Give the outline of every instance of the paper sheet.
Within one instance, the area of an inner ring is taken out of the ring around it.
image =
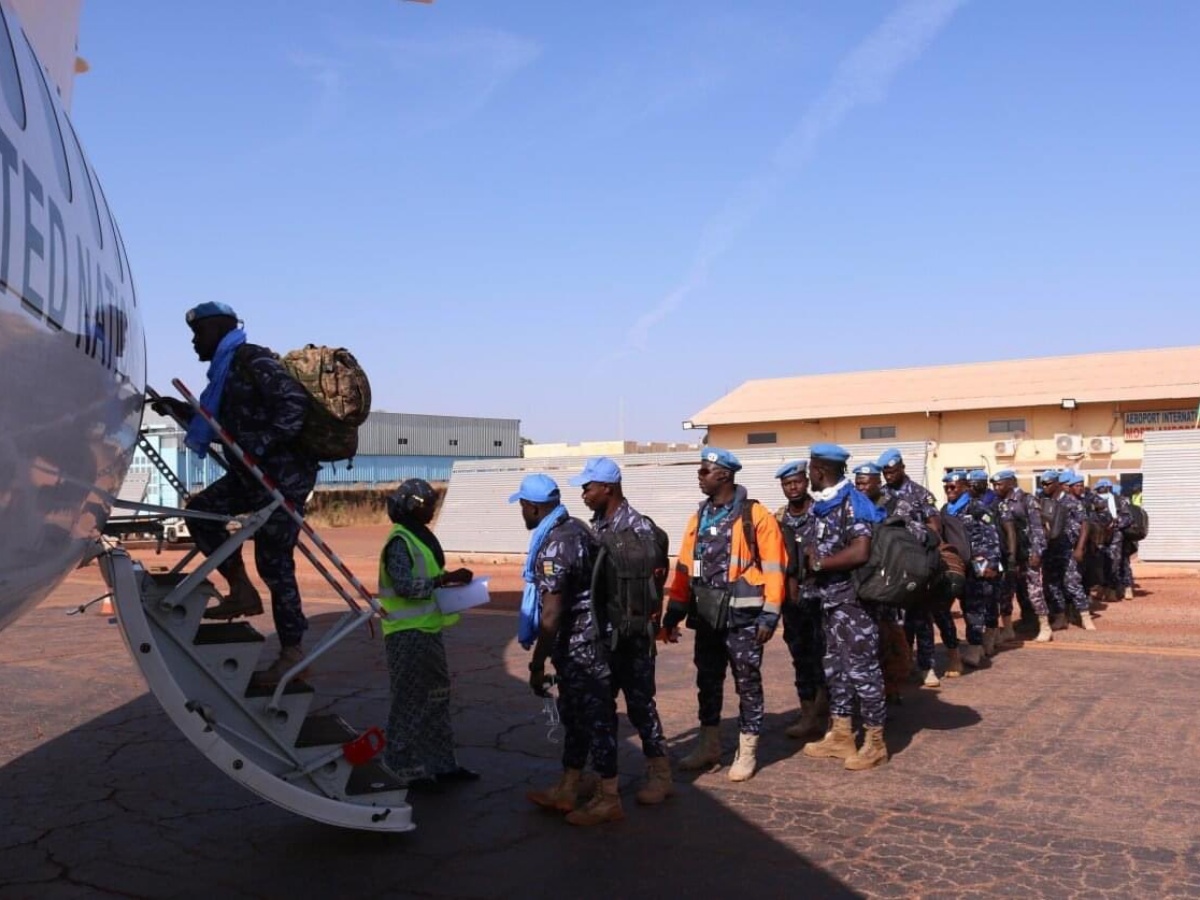
[[[442,613],[447,614],[462,612],[471,608],[485,604],[490,601],[488,583],[489,577],[475,578],[469,585],[439,588],[435,592],[435,599]]]

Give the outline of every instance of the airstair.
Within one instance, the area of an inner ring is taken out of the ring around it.
[[[250,515],[236,517],[236,531],[206,560],[194,549],[169,572],[151,572],[122,549],[109,547],[99,553],[99,564],[111,592],[124,639],[150,689],[179,730],[225,774],[271,803],[313,820],[354,829],[391,832],[409,831],[413,826],[404,784],[377,759],[385,743],[380,728],[357,729],[335,714],[311,712],[318,695],[301,676],[312,663],[360,627],[385,613],[371,594],[302,517],[257,464],[202,407],[179,380],[172,382],[197,413],[206,417],[230,455],[252,472],[270,493],[273,502]],[[246,621],[215,623],[202,620],[204,609],[220,597],[208,576],[263,525],[280,506],[302,526],[298,548],[347,603],[348,610],[290,671],[274,681],[258,670],[265,637]],[[136,507],[140,514],[233,522],[230,517],[178,509],[117,502],[119,506]],[[186,500],[186,488],[156,453],[150,459]],[[321,556],[339,573],[336,578]]]

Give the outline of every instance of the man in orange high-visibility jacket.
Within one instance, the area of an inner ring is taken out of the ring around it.
[[[735,483],[735,474],[742,466],[731,452],[705,447],[698,472],[700,490],[707,497],[688,523],[674,573],[668,585],[668,609],[663,621],[666,640],[677,640],[677,625],[686,618],[688,627],[695,629],[694,658],[699,701],[700,745],[679,763],[684,770],[708,770],[720,764],[719,726],[726,670],[731,667],[740,704],[738,750],[728,775],[731,781],[746,781],[755,773],[757,744],[764,717],[762,674],[763,646],[774,633],[785,597],[786,547],[781,529],[770,511],[747,497],[745,489]]]

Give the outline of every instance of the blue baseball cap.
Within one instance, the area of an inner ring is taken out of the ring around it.
[[[830,443],[814,444],[810,450],[810,457],[813,459],[839,463],[846,463],[850,457],[849,451],[839,445]]]
[[[224,316],[238,319],[237,315],[231,307],[224,303],[213,301],[206,301],[188,310],[185,315],[185,321],[189,326],[200,320],[213,317]]]
[[[988,481],[988,473],[983,469],[974,469],[976,470],[971,470],[967,476],[968,480],[973,481]]]
[[[715,448],[705,448],[701,453],[701,461],[716,465],[735,473],[741,469],[742,465],[735,455],[726,450]]]
[[[882,453],[879,457],[876,464],[881,468],[899,464],[903,464],[904,461],[901,453],[897,448],[890,448]]]
[[[1040,482],[1043,484],[1049,484],[1058,482],[1060,479],[1059,473],[1055,470],[1047,470],[1040,475]]]
[[[1059,474],[1059,482],[1067,487],[1075,484],[1082,484],[1084,480],[1082,476],[1070,470],[1067,470]]]
[[[621,471],[618,465],[607,457],[593,457],[588,459],[582,472],[578,475],[571,478],[569,484],[576,486],[582,486],[594,482],[613,484],[621,482]]]
[[[775,473],[775,478],[780,479],[784,479],[799,474],[807,474],[808,462],[805,460],[796,460],[783,464]]]
[[[1102,479],[1095,484],[1096,491],[1102,488],[1107,488],[1111,489],[1115,486],[1112,481],[1108,479]]]
[[[1003,469],[992,475],[991,480],[994,484],[1005,480],[1015,480],[1017,477],[1015,470],[1011,469]]]
[[[853,475],[858,475],[877,476],[881,475],[881,468],[877,463],[871,462],[866,462],[858,465],[853,468]]]
[[[943,476],[942,481],[945,484],[953,483],[959,480],[960,475],[961,474],[954,470],[946,472]]]
[[[511,504],[521,500],[533,503],[543,503],[561,499],[560,491],[556,482],[546,474],[529,474],[522,479],[519,490],[508,498]]]

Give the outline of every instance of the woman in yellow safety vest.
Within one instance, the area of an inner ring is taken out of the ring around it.
[[[427,481],[409,478],[387,499],[387,512],[394,526],[380,555],[379,600],[387,614],[382,623],[391,691],[391,705],[387,728],[386,764],[413,790],[436,789],[446,783],[475,780],[480,775],[457,764],[450,718],[450,677],[441,630],[458,622],[458,614],[442,615],[434,596],[437,588],[470,583],[473,575],[467,568],[446,572],[443,548],[428,526],[434,515],[438,495]]]

